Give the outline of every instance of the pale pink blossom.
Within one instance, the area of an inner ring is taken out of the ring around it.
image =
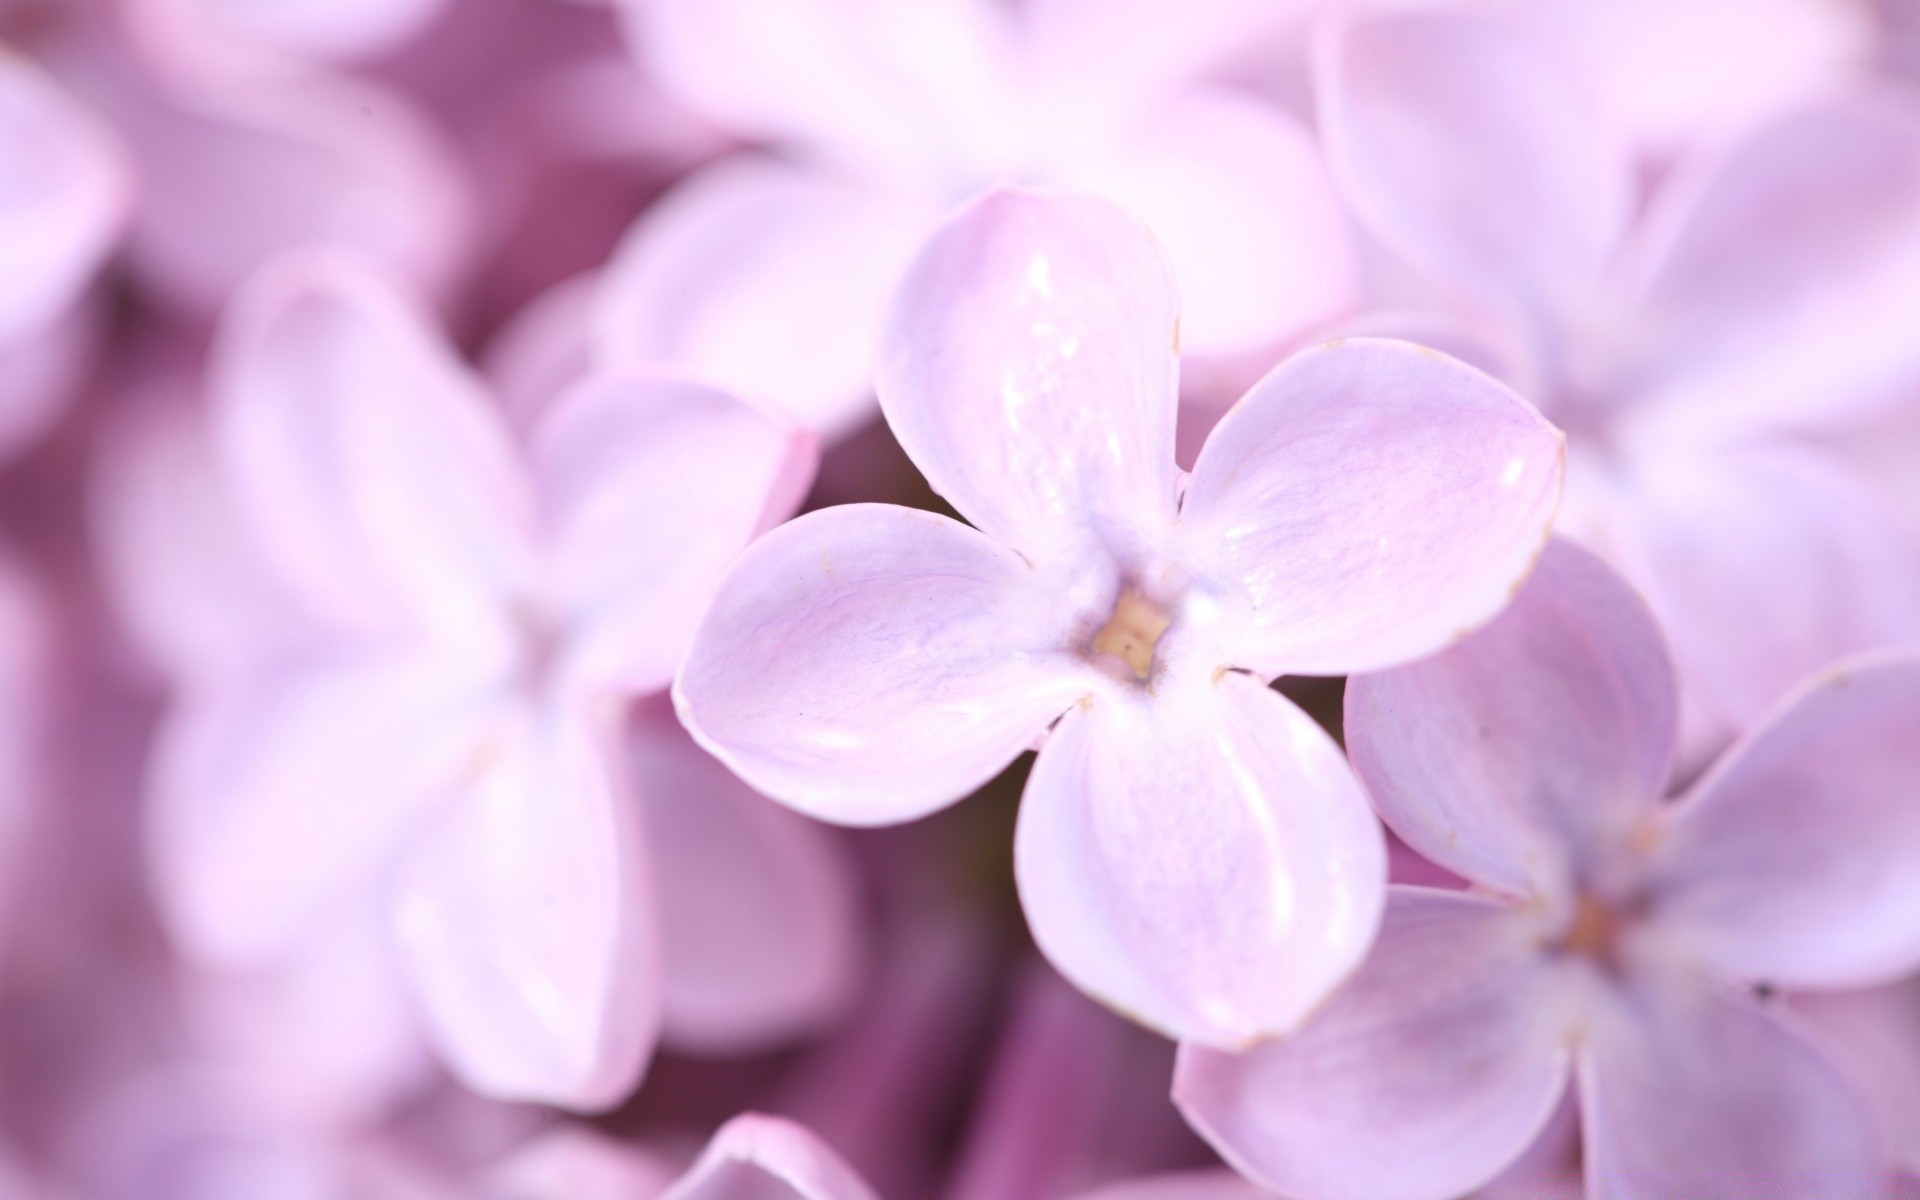
[[[997,183],[1073,186],[1115,198],[1145,218],[1168,248],[1187,299],[1189,349],[1211,361],[1272,352],[1281,341],[1350,304],[1355,273],[1345,228],[1311,137],[1295,118],[1258,97],[1192,81],[1191,70],[1232,46],[1235,35],[1285,18],[1284,8],[1233,0],[1186,6],[1174,23],[1150,5],[1048,2],[1020,7],[975,0],[629,0],[637,45],[662,85],[725,127],[775,143],[784,153],[737,155],[693,175],[643,215],[606,269],[594,350],[607,363],[668,363],[778,404],[832,436],[871,418],[872,346],[886,298],[918,245],[954,205]]]
[[[1442,283],[1457,301],[1458,337],[1568,432],[1568,489],[1558,528],[1600,551],[1632,580],[1659,614],[1682,672],[1690,753],[1723,743],[1803,675],[1845,654],[1920,637],[1920,565],[1863,483],[1821,440],[1920,384],[1920,104],[1894,90],[1860,90],[1780,111],[1716,151],[1684,160],[1640,213],[1632,162],[1613,114],[1549,46],[1517,26],[1438,10],[1378,16],[1330,27],[1319,57],[1319,109],[1334,170],[1359,216],[1386,242]]]
[[[1841,989],[1896,977],[1920,962],[1920,809],[1912,801],[1920,750],[1920,659],[1911,654],[1856,660],[1810,681],[1674,802],[1663,801],[1678,732],[1676,684],[1651,615],[1621,580],[1586,551],[1556,543],[1507,613],[1459,646],[1422,663],[1350,679],[1346,700],[1347,747],[1377,809],[1408,844],[1474,883],[1468,892],[1394,887],[1376,950],[1348,988],[1294,1035],[1242,1056],[1184,1046],[1174,1093],[1192,1123],[1251,1179],[1301,1200],[1442,1200],[1482,1185],[1535,1141],[1570,1087],[1577,1090],[1588,1196],[1876,1196],[1883,1168],[1865,1109],[1842,1073],[1761,988]]]
[[[1375,929],[1385,870],[1384,843],[1336,746],[1307,716],[1265,685],[1276,676],[1370,669],[1429,654],[1498,612],[1537,554],[1559,493],[1560,439],[1522,400],[1472,369],[1411,345],[1363,340],[1306,351],[1273,371],[1219,424],[1189,478],[1173,465],[1179,330],[1171,270],[1145,226],[1105,201],[1064,194],[994,191],[937,233],[913,266],[893,307],[881,357],[879,395],[893,432],[936,490],[974,524],[889,505],[851,505],[815,511],[763,538],[730,569],[675,684],[687,728],[751,785],[812,815],[857,826],[905,822],[950,805],[1041,742],[1016,831],[1015,872],[1028,921],[1042,950],[1078,986],[1148,1025],[1218,1044],[1236,1045],[1291,1027],[1356,965]]]
[[[229,0],[118,0],[126,25],[144,52],[171,76],[192,84],[217,83],[299,73],[318,63],[369,58],[391,51],[418,34],[446,8],[450,0],[277,0],[273,3],[233,3]]]
[[[627,699],[664,687],[716,575],[743,543],[795,505],[813,467],[812,439],[716,392],[675,382],[607,377],[584,382],[553,407],[524,450],[514,442],[480,386],[410,306],[370,271],[333,255],[286,260],[243,292],[224,327],[212,389],[211,452],[197,474],[191,452],[138,474],[106,474],[107,548],[120,547],[123,592],[175,669],[175,700],[152,767],[154,865],[165,916],[185,947],[219,962],[271,962],[312,937],[344,897],[371,891],[391,921],[410,988],[446,1061],[464,1080],[487,1093],[597,1108],[630,1090],[677,989],[694,988],[688,1039],[708,1046],[770,1036],[765,1020],[802,1026],[836,1003],[850,955],[851,904],[830,845],[710,767],[645,720],[637,744],[624,741]],[[257,645],[233,648],[193,610],[220,601],[202,574],[236,581],[231,612],[243,626],[267,583]],[[734,889],[705,912],[694,897],[662,902],[661,882],[706,870],[705,889]],[[630,797],[633,777],[689,791],[698,814],[673,813],[670,796]],[[713,965],[699,942],[709,929],[742,940],[743,962]],[[662,939],[694,943],[680,982],[662,986]],[[728,980],[766,983],[769,967],[787,968],[766,999],[731,1000]],[[179,544],[152,544],[139,521],[179,514]],[[674,865],[656,869],[645,843],[657,834]],[[752,928],[760,900],[776,915],[770,929]],[[754,956],[748,933],[784,942]]]

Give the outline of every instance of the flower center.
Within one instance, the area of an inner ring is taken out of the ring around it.
[[[1109,621],[1094,635],[1089,648],[1092,656],[1115,658],[1125,663],[1136,680],[1145,681],[1151,676],[1156,646],[1171,623],[1170,615],[1129,586],[1121,591]]]
[[[1554,946],[1560,954],[1586,959],[1613,974],[1621,970],[1624,928],[1621,914],[1613,907],[1590,895],[1582,895],[1572,919]]]

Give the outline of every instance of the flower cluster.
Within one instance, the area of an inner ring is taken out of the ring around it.
[[[0,0],[0,1018],[0,1200],[1538,1200],[1894,1200],[1920,1185],[1920,4],[1880,0]]]

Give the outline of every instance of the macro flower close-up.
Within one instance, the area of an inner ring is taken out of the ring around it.
[[[1920,1200],[1920,5],[1910,0],[0,0],[0,1200]]]

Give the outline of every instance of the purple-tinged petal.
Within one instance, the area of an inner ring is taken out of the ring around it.
[[[1165,247],[1180,286],[1182,349],[1203,356],[1263,350],[1346,309],[1355,299],[1358,269],[1347,224],[1311,134],[1278,108],[1229,93],[1194,89],[1154,103],[1130,129],[1110,157],[1090,172],[1070,175],[1075,184],[1116,201],[1144,220]]]
[[[1790,1009],[1800,1017],[1808,1034],[1846,1075],[1872,1116],[1884,1156],[1904,1173],[1920,1176],[1920,1124],[1912,1119],[1920,1109],[1920,979],[1908,979],[1890,985],[1840,992],[1804,992],[1790,997]]]
[[[1225,671],[1216,682],[1194,681],[1160,696],[1103,693],[1067,713],[1042,748],[1023,797],[1015,838],[1015,873],[1033,938],[1054,965],[1081,989],[1124,1014],[1162,1032],[1211,1045],[1240,1047],[1293,1028],[1343,982],[1365,955],[1378,923],[1386,872],[1384,839],[1336,745],[1303,712],[1250,676]]]
[[[872,1190],[834,1150],[804,1127],[780,1118],[751,1113],[736,1117],[719,1129],[695,1165],[662,1196],[660,1200],[878,1200]]]
[[[1134,547],[1158,542],[1174,511],[1176,481],[1174,454],[1179,332],[1177,299],[1169,264],[1146,227],[1106,201],[1067,194],[997,190],[969,204],[934,235],[917,257],[893,303],[881,345],[878,383],[881,405],[895,436],[937,492],[985,533],[1037,563],[1092,546]]]
[[[1173,1098],[1192,1125],[1241,1173],[1275,1191],[1322,1200],[1447,1200],[1491,1180],[1541,1133],[1566,1091],[1572,1062],[1552,1004],[1547,962],[1539,955],[1533,921],[1497,902],[1469,893],[1393,888],[1375,951],[1351,983],[1294,1035],[1240,1055],[1183,1045]]]
[[[1772,423],[1819,429],[1920,384],[1920,242],[1920,100],[1892,90],[1853,93],[1781,112],[1675,182],[1646,226],[1635,353],[1646,377],[1644,402],[1702,429],[1720,430]]]
[[[1215,74],[1213,69],[1246,59],[1248,49],[1297,31],[1311,13],[1312,5],[1276,4],[1268,0],[1194,0],[1181,6],[1178,20],[1170,20],[1161,0],[1032,0],[1022,6],[1026,47],[1043,85],[1058,77],[1079,97],[1108,93],[1116,103],[1139,104],[1142,98],[1156,99],[1170,86]]]
[[[946,143],[965,129],[973,110],[998,91],[1004,66],[1006,23],[997,8],[970,0],[924,0],[906,5],[887,0],[616,0],[631,18],[632,35],[649,69],[667,91],[723,126],[751,137],[802,143],[810,152],[861,164],[879,174],[948,167],[965,147]]]
[[[815,436],[707,386],[657,378],[601,376],[575,386],[556,402],[534,434],[531,455],[550,537],[552,595],[560,611],[552,615],[577,639],[574,668],[584,679],[638,693],[666,688],[724,571],[748,541],[793,513],[813,477],[818,452]]]
[[[1690,445],[1676,439],[1649,453],[1636,453],[1609,502],[1610,535],[1599,542],[1641,589],[1661,621],[1686,680],[1739,729],[1750,725],[1806,676],[1844,656],[1920,639],[1920,559],[1867,491],[1837,463],[1811,447],[1772,442]]]
[[[590,271],[556,284],[524,304],[490,340],[481,358],[482,370],[510,425],[522,435],[536,427],[544,414],[560,396],[591,373],[590,323],[598,298],[600,274]]]
[[[84,297],[50,325],[30,337],[0,347],[0,461],[11,460],[27,449],[52,427],[100,360],[107,330],[108,306],[101,300]]]
[[[133,178],[115,131],[68,96],[55,81],[23,55],[8,48],[0,52],[0,280],[0,346],[38,334],[75,301],[111,247],[132,204]]]
[[[472,685],[438,662],[407,656],[341,654],[313,663],[269,662],[253,675],[182,695],[161,733],[150,772],[153,866],[161,907],[173,934],[191,951],[230,961],[259,961],[304,931],[329,901],[374,877],[433,802],[444,797],[474,761],[481,730]]]
[[[482,1095],[597,1111],[614,1106],[636,1086],[650,1056],[659,1020],[659,967],[646,858],[614,766],[615,751],[577,722],[560,713],[504,714],[488,759],[438,823],[424,831],[402,878],[395,926],[430,1029],[453,1073]]]
[[[1077,1195],[1075,1200],[1270,1200],[1272,1195],[1231,1171],[1218,1169],[1159,1175],[1119,1183]]]
[[[367,58],[396,48],[435,19],[450,0],[283,0],[270,4],[232,4],[217,0],[130,0],[124,5],[129,26],[143,41],[148,52],[186,78],[231,77],[293,66],[296,60]]]
[[[666,369],[700,378],[758,402],[771,403],[831,437],[845,434],[871,418],[874,346],[886,300],[938,210],[909,194],[764,158],[742,157],[699,173],[660,200],[628,233],[603,274],[591,332],[597,361],[612,368]]]
[[[653,1200],[666,1190],[674,1175],[656,1156],[624,1142],[578,1125],[565,1125],[539,1135],[489,1171],[476,1200]]]
[[[1346,695],[1345,736],[1354,765],[1382,819],[1421,854],[1479,884],[1515,896],[1562,900],[1626,848],[1663,793],[1671,770],[1677,723],[1677,699],[1673,673],[1651,613],[1623,580],[1591,554],[1565,541],[1553,541],[1507,611],[1456,647],[1415,664],[1350,679]]]
[[[1658,850],[1652,881],[1656,917],[1665,932],[1735,978],[1806,987],[1848,987],[1889,980],[1920,967],[1920,803],[1916,803],[1916,778],[1920,778],[1920,654],[1912,651],[1845,663],[1812,682],[1725,756],[1674,811]]]
[[[1785,1200],[1863,1200],[1881,1195],[1882,1176],[1866,1113],[1840,1073],[1798,1032],[1745,999],[1677,985],[1671,990],[1625,992],[1618,1007],[1590,1022],[1577,1071],[1589,1196],[1610,1200],[1669,1200],[1673,1197],[1764,1197]]]
[[[1474,369],[1413,344],[1360,339],[1304,350],[1274,369],[1217,426],[1200,452],[1179,521],[1186,560],[1223,608],[1216,636],[1223,662],[1263,674],[1335,674],[1386,667],[1438,650],[1497,615],[1538,557],[1558,501],[1562,471],[1562,438],[1523,399]]]
[[[629,736],[634,781],[654,866],[662,947],[663,1039],[677,1049],[708,1053],[741,1053],[813,1030],[843,1011],[860,977],[863,933],[850,863],[825,829],[754,792],[691,741],[666,705],[648,706],[633,722]]]
[[[1549,324],[1582,300],[1611,258],[1632,211],[1630,163],[1596,98],[1585,93],[1551,45],[1508,23],[1456,11],[1393,11],[1327,27],[1316,59],[1318,105],[1330,160],[1354,207],[1379,235],[1415,262],[1481,299],[1517,305],[1523,318]]]
[[[380,277],[345,257],[316,252],[284,259],[255,279],[229,312],[213,379],[214,431],[236,491],[262,545],[303,592],[334,611],[356,618],[424,617],[487,637],[488,607],[525,585],[531,549],[531,502],[511,441],[477,382],[433,329]]]
[[[814,816],[849,824],[885,824],[909,820],[943,807],[989,780],[1083,695],[1106,681],[1076,653],[1076,615],[1017,555],[960,523],[926,512],[883,505],[851,505],[820,510],[777,528],[747,549],[721,584],[675,682],[676,705],[691,734],[753,787]]]

